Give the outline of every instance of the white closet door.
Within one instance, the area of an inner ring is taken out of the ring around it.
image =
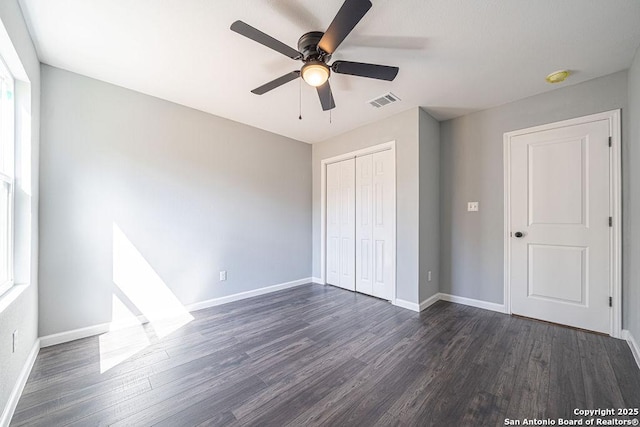
[[[356,290],[370,295],[389,300],[393,299],[393,291],[395,284],[395,272],[394,259],[395,249],[393,240],[395,224],[395,168],[392,151],[384,151],[360,157],[356,162]]]
[[[327,253],[326,256],[327,283],[335,285],[339,285],[340,281],[340,255],[339,251],[340,231],[339,213],[340,209],[340,163],[327,164],[326,171],[326,195],[327,199],[326,210],[327,231],[326,240]]]
[[[355,158],[327,165],[327,283],[350,290],[355,290]]]
[[[370,295],[373,295],[373,217],[372,209],[373,205],[372,195],[373,191],[372,187],[373,183],[372,177],[373,159],[373,154],[356,158],[356,268],[356,291]]]
[[[373,154],[373,169],[372,173],[373,187],[373,237],[374,241],[373,254],[373,296],[389,300],[393,299],[393,292],[395,285],[395,250],[393,238],[395,230],[395,164],[391,150]]]

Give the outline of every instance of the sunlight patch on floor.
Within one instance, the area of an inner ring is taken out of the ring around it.
[[[125,305],[116,295],[113,295],[112,310],[113,315],[110,327],[110,331],[99,336],[100,360],[100,373],[103,373],[116,366],[142,350],[151,344],[149,338],[140,321]]]
[[[114,293],[113,297],[111,330],[99,337],[101,358],[101,373],[105,372],[149,346],[152,339],[161,339],[182,327],[194,319],[152,267],[117,225],[113,223],[113,281],[122,295],[124,301]],[[141,318],[148,324],[143,327]],[[141,316],[136,315],[132,310],[139,312]]]

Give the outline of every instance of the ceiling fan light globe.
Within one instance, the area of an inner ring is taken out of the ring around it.
[[[303,66],[301,71],[302,77],[306,83],[313,87],[317,87],[322,85],[328,80],[330,73],[329,68],[323,63],[308,63]]]

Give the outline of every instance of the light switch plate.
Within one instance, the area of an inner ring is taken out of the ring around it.
[[[222,281],[226,281],[227,279],[227,272],[225,271],[220,271],[219,276],[219,280]]]
[[[468,202],[468,206],[467,210],[470,212],[474,212],[479,211],[479,202]]]

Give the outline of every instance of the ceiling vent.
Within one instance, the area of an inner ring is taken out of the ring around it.
[[[385,106],[398,101],[401,99],[389,91],[388,93],[384,94],[369,101],[368,102],[370,105],[376,108],[381,108]]]

